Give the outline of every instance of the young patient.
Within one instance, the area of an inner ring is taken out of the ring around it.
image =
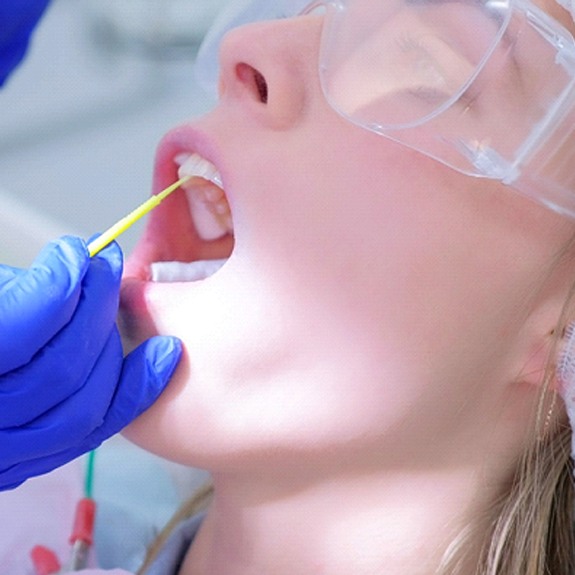
[[[154,186],[157,191],[187,172],[199,176],[152,214],[144,236],[127,265],[121,312],[125,340],[135,344],[156,333],[181,337],[187,352],[174,378],[157,403],[125,431],[130,440],[169,459],[211,471],[214,490],[207,512],[176,526],[176,532],[144,572],[149,575],[533,575],[574,573],[574,557],[568,429],[553,370],[564,324],[575,317],[567,306],[575,277],[574,221],[517,193],[514,179],[478,178],[460,172],[483,171],[497,177],[498,157],[487,152],[516,154],[561,86],[560,60],[550,42],[524,21],[524,3],[470,2],[349,0],[291,17],[251,24],[228,33],[222,45],[218,106],[207,116],[173,129],[159,145]],[[522,177],[573,160],[565,144],[548,164],[520,166]],[[550,16],[573,29],[569,13],[550,0],[539,4]],[[549,204],[546,183],[533,178],[529,195]],[[513,15],[507,31],[500,34],[507,13]],[[481,75],[472,74],[491,55]]]

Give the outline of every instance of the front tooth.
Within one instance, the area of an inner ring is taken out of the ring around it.
[[[174,159],[179,164],[178,177],[192,176],[191,180],[183,184],[189,203],[191,216],[199,236],[206,241],[216,240],[234,231],[230,225],[229,208],[222,187],[221,176],[213,164],[197,154],[181,154]],[[197,177],[215,184],[216,188],[198,186]],[[227,207],[226,212],[222,218],[221,208],[215,209],[218,203],[225,203]]]
[[[180,154],[174,159],[180,166],[178,173],[179,178],[182,178],[186,176],[198,177],[210,181],[220,188],[223,188],[221,176],[218,171],[212,163],[197,154],[187,155],[189,154]]]

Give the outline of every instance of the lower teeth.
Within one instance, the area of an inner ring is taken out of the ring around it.
[[[151,281],[160,283],[177,282],[190,282],[202,280],[208,278],[219,270],[227,260],[222,258],[221,260],[205,260],[192,262],[188,263],[184,262],[155,262],[151,264]]]

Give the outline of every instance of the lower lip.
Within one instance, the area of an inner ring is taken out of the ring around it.
[[[136,340],[149,337],[156,334],[156,330],[147,304],[146,293],[149,282],[140,279],[132,278],[127,278],[122,281],[120,300],[119,324],[121,324],[123,335],[127,336],[129,339]]]
[[[185,289],[188,294],[194,285],[199,285],[203,282],[186,282],[158,283],[135,277],[125,277],[122,281],[120,297],[119,322],[122,327],[122,333],[130,339],[141,341],[158,334],[158,328],[154,319],[163,306],[177,300],[180,289]]]
[[[147,311],[147,308],[145,296],[146,287],[149,282],[141,279],[131,277],[123,280],[121,288],[120,307],[137,312],[140,311]]]

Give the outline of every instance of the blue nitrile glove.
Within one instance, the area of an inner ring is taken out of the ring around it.
[[[31,35],[48,4],[50,0],[0,0],[0,86],[2,86],[11,72],[20,62],[26,53]]]
[[[106,439],[119,431],[153,403],[166,385],[181,357],[181,345],[178,339],[166,337],[153,337],[124,358],[120,338],[115,324],[122,267],[122,252],[115,243],[90,260],[84,240],[67,236],[46,246],[28,271],[0,265],[0,490],[14,487],[28,478],[45,473],[96,447]]]

